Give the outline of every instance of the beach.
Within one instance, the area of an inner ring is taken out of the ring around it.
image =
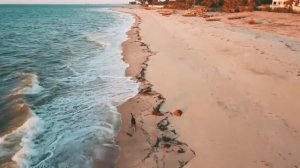
[[[117,139],[119,145],[121,149],[118,167],[122,168],[147,167],[182,167],[195,168],[199,167],[214,168],[254,168],[295,168],[300,167],[300,121],[300,105],[298,101],[300,97],[300,48],[299,15],[262,12],[251,13],[247,18],[231,21],[227,19],[228,15],[220,14],[221,21],[215,22],[208,22],[198,17],[182,17],[180,13],[165,17],[154,10],[132,9],[123,8],[118,11],[134,14],[136,22],[128,34],[129,39],[123,44],[123,51],[124,61],[130,64],[125,73],[140,83],[140,93],[123,104],[118,108],[122,116],[122,128]],[[137,128],[135,132],[130,128],[131,112],[137,120]],[[249,25],[247,19],[255,18],[259,24]],[[160,139],[158,147],[156,140]],[[177,114],[182,111],[182,116]]]

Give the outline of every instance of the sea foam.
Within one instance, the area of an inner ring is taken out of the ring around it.
[[[30,166],[27,156],[30,154],[32,156],[36,155],[37,154],[35,150],[32,148],[33,144],[33,139],[35,135],[43,131],[43,123],[41,119],[34,114],[32,112],[32,116],[20,127],[19,127],[17,131],[23,134],[23,136],[20,144],[21,148],[12,158],[13,162],[14,160],[18,166],[18,167],[23,168],[29,168]]]
[[[11,95],[22,95],[20,94],[27,95],[31,95],[40,93],[43,89],[39,84],[38,76],[36,74],[30,73],[19,73],[18,76],[21,80],[21,82],[19,86],[17,88],[13,89]]]

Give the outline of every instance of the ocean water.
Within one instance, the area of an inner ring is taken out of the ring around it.
[[[0,168],[8,167],[33,168],[86,168],[93,167],[110,168],[114,166],[118,156],[119,149],[114,139],[120,128],[121,121],[116,106],[137,93],[138,84],[124,75],[127,65],[122,60],[122,44],[127,38],[126,33],[134,22],[132,15],[110,11],[115,6],[65,5],[61,6],[55,5],[0,5]]]

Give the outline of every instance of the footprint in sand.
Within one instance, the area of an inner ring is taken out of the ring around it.
[[[262,165],[261,168],[273,168],[272,164],[267,162],[268,161],[261,161]]]
[[[256,35],[255,38],[256,39],[260,38],[262,36],[260,35]]]
[[[292,46],[286,43],[285,42],[285,46],[291,50],[292,51],[296,51]]]
[[[279,41],[282,43],[288,48],[292,51],[296,51],[296,49],[294,49],[291,45],[287,43],[282,40]]]

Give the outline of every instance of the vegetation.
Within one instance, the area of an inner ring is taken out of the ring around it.
[[[271,3],[272,0],[181,0],[171,1],[167,0],[163,2],[161,2],[157,0],[139,0],[139,2],[143,5],[147,3],[153,5],[166,5],[170,8],[183,9],[188,9],[195,5],[199,5],[206,6],[215,10],[221,9],[227,12],[235,12],[244,10],[248,10],[250,11],[254,10],[257,5],[262,4]],[[294,0],[289,0],[292,1]]]
[[[138,1],[143,5],[147,4],[154,5],[165,5],[167,9],[168,8],[173,9],[189,9],[195,5],[205,6],[209,8],[209,10],[213,11],[222,10],[220,11],[230,12],[251,11],[256,10],[254,9],[265,10],[270,11],[271,9],[270,8],[266,8],[265,6],[271,4],[273,0],[179,0],[173,1],[167,0],[160,2],[162,1],[156,0],[136,0]],[[288,12],[292,12],[292,5],[294,4],[298,5],[300,2],[300,0],[288,0],[284,9],[274,9],[271,11],[282,12],[278,10],[283,10],[283,12]],[[260,8],[256,8],[261,4]]]

